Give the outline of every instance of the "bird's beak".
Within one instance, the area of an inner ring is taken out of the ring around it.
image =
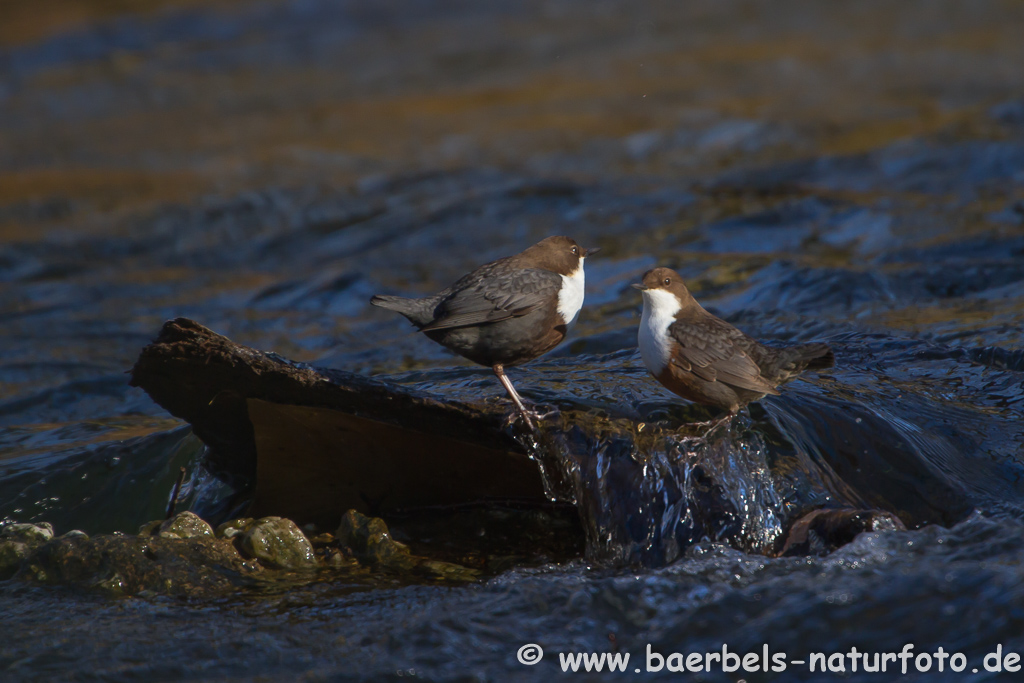
[[[601,250],[598,246],[593,248],[585,248],[582,250],[583,254],[583,258],[591,256],[597,253]]]
[[[646,291],[648,288],[641,284],[637,283],[632,283],[631,286],[635,289],[642,291]]]

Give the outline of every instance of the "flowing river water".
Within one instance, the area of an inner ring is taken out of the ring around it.
[[[1006,1],[622,3],[558,1],[495,5],[452,2],[159,2],[141,15],[124,3],[92,1],[0,10],[0,520],[50,521],[58,531],[129,532],[162,515],[179,466],[195,469],[206,449],[187,427],[128,384],[126,372],[166,318],[188,316],[244,344],[304,362],[372,375],[472,404],[505,401],[494,376],[413,333],[403,319],[366,305],[373,293],[430,294],[482,263],[514,252],[550,234],[567,234],[603,252],[587,262],[586,303],[571,338],[554,353],[509,374],[527,400],[594,420],[586,426],[546,419],[539,459],[579,508],[579,526],[548,528],[568,546],[562,555],[512,563],[469,585],[326,579],[212,599],[111,598],[88,591],[0,581],[0,680],[548,680],[559,676],[558,652],[629,652],[641,669],[646,646],[658,652],[759,651],[764,643],[795,660],[814,652],[962,651],[966,672],[909,672],[907,680],[1018,680],[981,666],[989,651],[1024,652],[1024,69],[1024,4]],[[747,410],[703,448],[691,448],[669,427],[707,414],[676,399],[648,376],[635,347],[640,298],[629,285],[655,264],[675,267],[705,305],[755,337],[782,342],[825,340],[836,350],[836,369],[801,380]],[[864,534],[828,556],[775,557],[788,522],[820,506],[883,509],[898,515],[909,530]],[[795,665],[782,674],[704,672],[698,680],[837,680]],[[197,509],[225,495],[219,482],[194,475],[187,484],[187,505]],[[518,663],[517,650],[537,642],[548,655],[533,667]],[[848,669],[842,680],[889,680],[886,675]]]

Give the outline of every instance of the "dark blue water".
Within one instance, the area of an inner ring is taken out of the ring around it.
[[[763,643],[795,660],[813,652],[961,651],[968,663],[964,673],[911,671],[906,680],[1017,680],[983,669],[987,652],[1024,652],[1021,553],[1024,546],[1024,81],[1017,9],[996,3],[851,3],[837,8],[789,1],[775,8],[724,3],[626,5],[528,4],[509,11],[437,2],[414,9],[300,1],[165,10],[68,29],[28,44],[0,46],[0,518],[97,533],[126,532],[162,515],[179,467],[188,467],[184,507],[211,509],[230,492],[200,468],[206,447],[185,426],[127,383],[126,370],[168,317],[189,316],[241,343],[307,362],[375,375],[467,403],[505,405],[490,372],[453,357],[366,301],[373,293],[429,294],[485,261],[512,253],[550,234],[568,234],[603,253],[587,263],[587,300],[572,338],[552,354],[512,373],[526,399],[562,410],[545,423],[541,463],[569,483],[559,494],[581,510],[580,552],[556,564],[536,557],[461,587],[326,575],[312,582],[209,598],[107,597],[78,589],[0,582],[0,678],[15,680],[392,680],[547,680],[560,675],[558,652],[628,652],[641,669],[647,645],[657,652],[760,651]],[[685,444],[675,427],[707,414],[676,399],[647,375],[634,347],[640,300],[628,285],[654,264],[676,268],[701,302],[752,335],[781,342],[825,340],[836,350],[836,369],[801,381],[752,407],[702,449]],[[791,521],[820,506],[878,509],[896,514],[910,530],[867,534],[824,558],[774,557]],[[693,680],[837,680],[794,664],[782,673],[704,673]],[[535,667],[517,663],[516,651],[531,642],[547,653]],[[843,680],[889,680],[894,676],[846,669]]]

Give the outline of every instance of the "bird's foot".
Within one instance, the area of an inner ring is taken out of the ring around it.
[[[695,436],[686,436],[681,439],[682,444],[699,444],[703,445],[707,444],[710,436],[723,425],[729,422],[736,414],[730,412],[721,417],[712,420],[688,423],[685,426],[689,428],[695,427],[699,428],[704,427],[708,428],[703,433]]]
[[[684,423],[686,427],[701,427],[714,428],[718,426],[733,415],[731,414],[727,414],[724,416],[710,420]]]
[[[531,431],[535,431],[537,423],[560,414],[560,412],[557,408],[543,413],[533,410],[525,408],[520,409],[517,407],[506,416],[504,426],[509,427],[516,422],[517,419],[521,419]]]
[[[535,431],[535,426],[531,418],[531,412],[515,409],[507,414],[504,423],[505,428],[511,427],[518,419],[522,420],[530,431]]]
[[[532,417],[534,417],[538,421],[543,421],[560,415],[560,411],[558,408],[554,408],[554,409],[541,413],[537,411],[530,411]]]

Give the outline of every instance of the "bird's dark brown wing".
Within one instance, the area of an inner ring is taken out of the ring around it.
[[[751,343],[755,343],[738,330],[724,321],[704,312],[703,316],[696,319],[676,321],[668,329],[669,333],[679,345],[671,360],[681,370],[692,373],[706,381],[719,381],[732,386],[764,394],[778,394],[771,383],[762,377],[758,366],[744,349]]]
[[[553,272],[540,269],[511,269],[493,268],[486,272],[477,271],[463,278],[452,286],[450,293],[441,301],[435,310],[435,319],[420,330],[427,331],[494,323],[511,318],[526,315],[547,303],[557,296],[562,284],[561,276]]]

